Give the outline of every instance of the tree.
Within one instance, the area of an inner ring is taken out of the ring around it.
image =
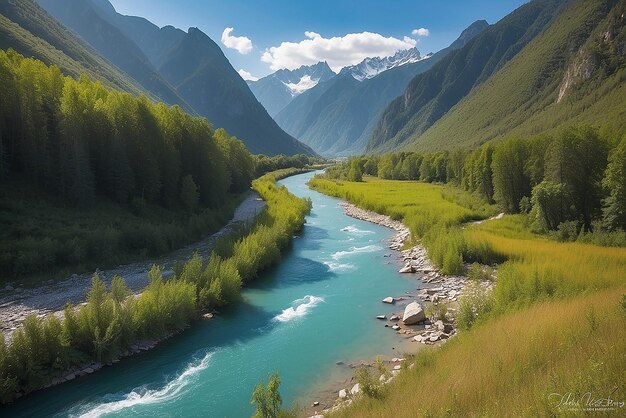
[[[552,230],[556,230],[561,223],[570,219],[572,213],[571,208],[572,204],[571,189],[565,184],[548,181],[544,181],[533,188],[531,199],[536,218],[542,227]]]
[[[270,376],[270,377],[266,387],[262,382],[258,384],[253,393],[251,403],[257,407],[253,415],[254,418],[277,418],[283,416],[283,411],[281,411],[282,399],[279,392],[280,380],[277,372]]]
[[[525,164],[527,157],[527,147],[523,140],[519,139],[510,139],[498,145],[493,152],[492,161],[494,199],[505,212],[510,213],[516,213],[520,211],[519,206],[521,199],[525,196],[530,196],[531,191],[530,182],[525,170]]]
[[[613,230],[620,229],[626,231],[626,134],[619,144],[611,153],[608,165],[602,183],[608,194],[603,203],[603,223],[609,229]]]
[[[358,159],[354,158],[350,160],[350,168],[348,174],[348,180],[354,182],[361,182],[362,180],[362,172]]]
[[[185,208],[191,211],[195,210],[198,205],[199,200],[199,196],[198,189],[191,175],[187,175],[182,179],[181,186],[180,199]]]

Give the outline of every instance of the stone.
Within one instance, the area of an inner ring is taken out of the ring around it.
[[[383,303],[393,304],[394,302],[394,298],[392,297],[387,297],[382,300]]]
[[[400,320],[400,317],[398,315],[394,315],[390,317],[390,321],[396,321]]]
[[[434,323],[434,325],[438,330],[443,331],[445,326],[443,322],[444,321],[438,320]]]
[[[417,335],[413,337],[413,340],[417,342],[422,342],[423,338],[422,335]]]
[[[361,384],[357,383],[350,389],[350,393],[351,395],[355,395],[359,394],[360,390],[360,385]]]
[[[205,319],[211,319],[215,316],[211,313],[207,313],[202,316]]]
[[[394,365],[394,370],[401,370],[402,366],[400,365],[396,365],[395,367]]]
[[[314,401],[312,405],[314,407],[315,407],[319,406],[319,402],[318,401]]]
[[[410,264],[405,266],[399,270],[399,273],[414,273],[414,268]]]
[[[425,320],[426,318],[425,312],[422,306],[416,301],[414,301],[407,305],[404,312],[403,319],[403,323],[407,325],[413,325]]]
[[[425,289],[426,293],[432,295],[443,291],[444,290],[442,287],[439,287],[435,288],[431,288]]]
[[[392,329],[398,331],[396,330],[400,330],[400,326],[396,325],[394,325],[393,324]]]
[[[430,339],[427,339],[431,342],[435,342],[439,340],[439,336],[435,335],[432,336],[428,338]]]
[[[6,291],[11,291],[15,289],[10,285],[6,285],[4,289]]]
[[[380,320],[384,320],[386,319],[386,315],[379,315],[375,317]]]
[[[339,398],[341,399],[345,399],[347,396],[347,391],[345,389],[341,389],[338,394]]]

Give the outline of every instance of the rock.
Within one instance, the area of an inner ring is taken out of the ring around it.
[[[83,371],[88,374],[90,374],[94,372],[94,369],[90,367],[88,367],[83,370]]]
[[[11,291],[15,289],[10,285],[6,285],[4,289],[6,291]]]
[[[394,370],[401,370],[402,366],[400,365],[396,365],[395,367],[394,365]]]
[[[384,320],[386,319],[386,315],[379,315],[375,317],[380,320]]]
[[[400,317],[398,315],[394,315],[390,317],[390,321],[396,321],[400,320]]]
[[[379,381],[384,383],[386,380],[385,374],[381,374],[379,378]]]
[[[431,342],[435,342],[439,340],[439,336],[438,335],[434,335],[428,338],[430,339],[427,339]]]
[[[382,300],[383,303],[393,304],[394,302],[394,298],[392,297],[387,297]]]
[[[431,300],[433,304],[437,304],[439,300],[439,295],[437,294],[433,295],[432,294]]]
[[[347,396],[347,391],[345,389],[341,389],[338,394],[339,398],[341,399],[345,399]]]
[[[357,383],[351,388],[350,393],[351,395],[355,395],[359,394],[360,390],[360,385],[361,384]]]
[[[443,331],[445,326],[444,325],[443,321],[439,320],[437,320],[434,324],[434,325],[439,331]]]
[[[422,335],[417,335],[413,337],[413,340],[417,342],[422,342],[423,338]]]
[[[319,402],[318,401],[314,401],[312,405],[312,407],[316,407],[319,406]]]
[[[400,326],[396,325],[394,325],[393,324],[392,329],[397,331],[400,330]]]
[[[443,292],[444,289],[442,287],[438,287],[436,288],[431,288],[425,289],[426,293],[432,295],[436,293]]]
[[[425,320],[426,316],[424,310],[420,304],[416,300],[406,306],[403,317],[403,323],[407,325],[413,325]]]
[[[405,266],[399,270],[399,273],[414,273],[414,268],[410,264]]]
[[[338,365],[342,365],[345,363],[342,361],[338,361],[334,364]]]
[[[207,313],[201,316],[205,319],[211,319],[215,316],[211,313]]]

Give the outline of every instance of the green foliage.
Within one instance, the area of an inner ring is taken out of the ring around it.
[[[603,222],[606,227],[611,230],[621,229],[622,231],[626,231],[626,134],[617,146],[611,152],[603,181],[604,188],[609,191],[603,202],[604,203],[603,212]]]
[[[279,391],[280,381],[278,373],[275,373],[269,377],[267,384],[259,383],[255,389],[252,396],[251,402],[256,408],[253,414],[253,418],[288,418],[286,417],[296,416],[289,411],[281,409],[282,403],[282,398]]]
[[[190,211],[194,211],[198,205],[199,201],[199,196],[198,189],[191,175],[186,175],[182,180],[180,196],[180,199],[183,205]]]
[[[477,282],[472,281],[468,283],[464,290],[464,293],[459,302],[458,312],[456,318],[459,327],[466,330],[470,328],[477,320],[491,311],[493,307],[493,302],[490,293]]]
[[[358,382],[360,391],[367,397],[375,399],[382,399],[384,396],[384,388],[382,382],[371,373],[368,368],[363,366],[358,369],[355,374],[356,381]]]

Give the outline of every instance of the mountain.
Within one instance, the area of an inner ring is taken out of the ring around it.
[[[192,108],[185,101],[161,76],[140,48],[122,31],[109,20],[109,15],[98,5],[89,0],[37,0],[41,7],[67,27],[73,30],[111,62],[135,80],[159,100],[169,104],[179,104],[188,112],[193,112]]]
[[[12,48],[21,54],[28,57],[34,57],[49,65],[55,64],[66,74],[77,77],[81,74],[86,74],[94,80],[98,80],[109,87],[136,94],[144,91],[140,85],[101,56],[90,46],[82,40],[75,36],[56,20],[51,17],[39,6],[31,0],[20,1],[0,1],[0,49]]]
[[[153,95],[171,103],[181,103],[192,112],[205,117],[217,128],[221,127],[242,140],[251,152],[271,155],[282,154],[313,154],[312,150],[283,131],[273,120],[254,96],[245,82],[233,68],[217,44],[197,28],[190,28],[187,32],[168,26],[161,28],[140,17],[125,16],[118,14],[108,0],[70,0],[66,1],[40,0],[40,4],[77,33],[104,56],[115,63]]]
[[[359,154],[364,151],[373,129],[385,107],[404,90],[409,82],[414,76],[427,70],[453,50],[461,47],[489,25],[484,21],[477,21],[468,27],[453,44],[426,59],[392,68],[373,77],[359,82],[348,72],[342,72],[334,78],[319,84],[297,97],[284,108],[275,118],[282,128],[313,148],[317,152],[325,155],[338,156]]]
[[[523,5],[478,35],[462,48],[455,51],[443,59],[429,70],[415,77],[409,84],[402,95],[391,102],[384,112],[373,133],[368,145],[368,150],[373,152],[389,150],[402,146],[407,139],[418,136],[423,133],[462,100],[475,87],[486,81],[512,59],[551,23],[561,10],[565,2],[561,0],[535,0]],[[549,61],[544,61],[547,70],[553,64]]]
[[[342,68],[341,73],[350,75],[354,78],[359,81],[372,78],[386,70],[407,64],[414,63],[423,59],[416,47],[411,49],[403,50],[397,52],[393,56],[383,57],[384,58],[377,57],[367,58],[358,64]],[[429,58],[431,54],[428,54],[425,58]]]
[[[552,132],[567,124],[586,123],[601,127],[607,127],[618,134],[626,133],[626,1],[602,0],[592,1],[577,0],[568,2],[551,24],[493,76],[476,88],[435,124],[421,135],[412,135],[405,144],[406,148],[422,150],[449,149],[456,147],[473,147],[485,141],[510,136],[528,136]]]
[[[310,66],[303,66],[294,70],[282,69],[271,74],[256,81],[247,81],[252,91],[271,116],[273,117],[289,103],[295,97],[312,88],[320,82],[325,82],[336,75],[330,68],[326,62],[321,62]]]

